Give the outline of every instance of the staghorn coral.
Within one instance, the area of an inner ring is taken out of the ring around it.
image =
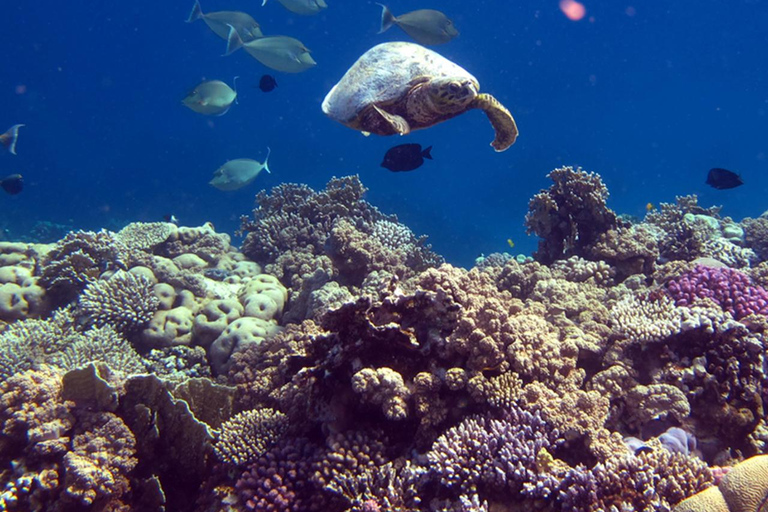
[[[91,282],[79,297],[77,312],[84,322],[100,327],[110,325],[120,332],[129,333],[140,329],[150,321],[154,313],[159,308],[159,300],[153,293],[153,281],[141,274],[119,270],[108,278]]]
[[[554,183],[548,190],[539,192],[529,203],[529,210],[525,221],[528,232],[541,238],[535,257],[538,261],[549,263],[576,255],[586,255],[602,234],[617,226],[616,214],[606,206],[608,191],[598,174],[584,172],[580,168],[562,167],[549,172],[548,176]]]
[[[221,425],[219,436],[214,448],[215,455],[222,461],[237,466],[245,466],[254,462],[268,449],[283,437],[288,428],[287,417],[278,411],[268,408],[264,409],[245,411],[231,418]]]

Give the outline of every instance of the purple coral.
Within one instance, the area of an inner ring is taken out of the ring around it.
[[[752,314],[768,315],[768,291],[759,286],[753,286],[749,277],[741,272],[727,268],[713,268],[701,265],[697,265],[694,269],[669,281],[667,285],[667,291],[678,306],[688,306],[694,303],[699,299],[709,298],[718,303],[723,310],[732,314],[737,320]]]
[[[535,498],[547,498],[557,487],[557,475],[541,470],[539,460],[543,453],[557,448],[563,441],[557,430],[548,425],[537,411],[533,413],[514,407],[504,412],[505,416],[499,420],[483,416],[469,417],[439,437],[427,454],[432,475],[437,477],[443,486],[467,492],[475,492],[478,488],[493,491],[505,489],[513,493]]]

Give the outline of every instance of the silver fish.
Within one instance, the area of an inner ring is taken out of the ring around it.
[[[234,27],[243,41],[251,41],[258,38],[263,37],[259,24],[249,15],[245,13],[237,11],[222,11],[203,14],[198,0],[196,0],[192,10],[186,22],[191,23],[201,18],[209,27],[212,31],[225,40],[228,38],[230,26]]]
[[[257,161],[250,159],[240,159],[230,160],[214,172],[214,178],[208,183],[212,186],[223,191],[233,191],[248,185],[264,170],[268,173],[271,173],[268,164],[268,160],[270,153],[269,147],[267,156],[263,164]]]
[[[309,49],[299,40],[285,36],[273,36],[265,37],[248,42],[243,42],[236,30],[232,27],[229,34],[228,43],[225,55],[229,55],[241,47],[253,57],[266,66],[276,70],[291,73],[299,73],[318,64],[312,59]]]
[[[19,128],[25,126],[24,124],[16,124],[9,128],[7,131],[0,135],[0,144],[6,148],[10,153],[16,155],[16,144],[18,136],[18,132]]]
[[[205,81],[196,86],[182,101],[183,104],[195,112],[206,115],[220,116],[225,114],[236,100],[237,94],[236,89],[232,89],[224,82],[217,80]],[[238,77],[235,77],[235,84]]]
[[[313,15],[328,7],[325,0],[278,0],[286,9],[297,14],[304,15]],[[262,6],[266,5],[267,0],[263,0]]]
[[[381,26],[379,33],[383,33],[393,25],[397,25],[418,43],[424,45],[434,45],[446,43],[459,35],[452,21],[443,13],[437,10],[425,9],[417,10],[395,17],[386,5],[376,4],[382,7]]]

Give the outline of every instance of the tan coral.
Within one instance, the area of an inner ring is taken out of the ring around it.
[[[719,485],[720,489],[731,512],[763,512],[768,502],[768,455],[759,455],[745,460],[733,467],[731,471],[727,473]]]
[[[402,375],[390,368],[383,367],[381,368],[365,368],[357,372],[352,378],[352,387],[354,391],[362,395],[364,399],[375,404],[380,404],[386,417],[392,420],[401,420],[408,417],[408,407],[407,400],[410,394],[404,382]]]
[[[717,486],[712,486],[680,502],[673,510],[675,512],[730,512],[727,504],[722,494]]]
[[[764,512],[768,501],[768,455],[758,455],[745,460],[734,466],[723,478],[717,487],[711,487],[682,501],[674,508],[673,512]]]

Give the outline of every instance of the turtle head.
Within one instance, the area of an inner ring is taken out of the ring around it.
[[[431,79],[428,85],[429,97],[434,107],[435,111],[446,114],[459,113],[465,111],[476,97],[478,93],[479,86],[477,82],[471,79],[463,77],[443,77]]]

